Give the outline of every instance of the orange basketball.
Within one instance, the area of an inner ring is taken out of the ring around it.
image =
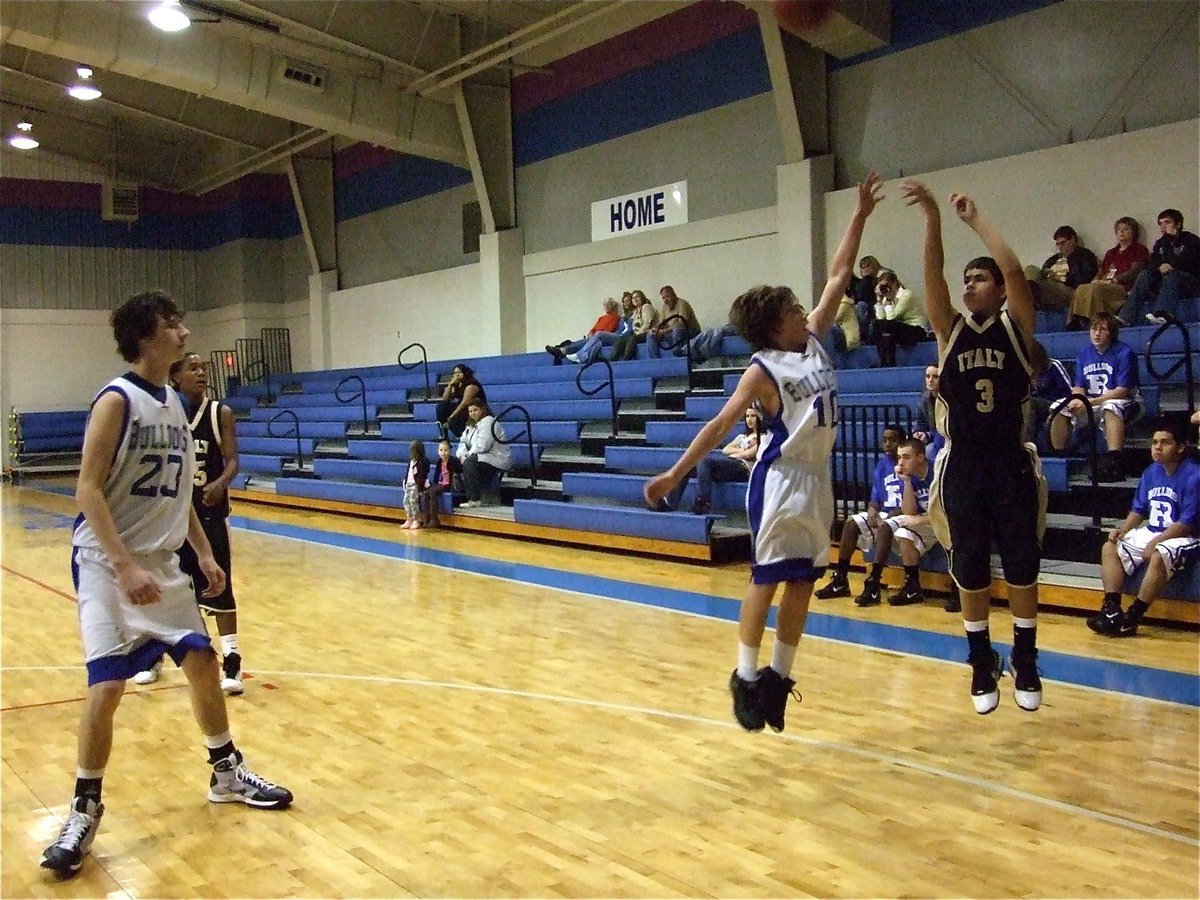
[[[782,28],[794,34],[803,35],[820,27],[828,20],[835,6],[834,0],[772,0],[772,6],[776,19]]]

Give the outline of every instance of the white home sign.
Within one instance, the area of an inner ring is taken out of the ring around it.
[[[592,240],[597,241],[640,232],[682,224],[688,222],[687,181],[676,183],[592,203],[591,208]]]

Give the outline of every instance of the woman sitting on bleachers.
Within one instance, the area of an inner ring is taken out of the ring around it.
[[[648,333],[659,323],[659,312],[641,290],[633,290],[632,299],[635,309],[632,321],[632,332],[619,337],[614,346],[610,359],[614,362],[624,360],[635,360],[637,355],[637,345],[646,341]]]
[[[554,365],[561,365],[564,359],[577,364],[581,362],[579,355],[592,338],[605,334],[610,342],[615,342],[615,334],[621,326],[621,318],[617,301],[610,297],[602,302],[603,312],[583,338],[576,340],[565,340],[556,345],[546,345],[545,349],[554,359]]]
[[[438,404],[436,418],[443,437],[449,434],[458,435],[462,433],[467,424],[467,410],[470,403],[477,399],[486,404],[486,393],[470,365],[458,364],[454,368],[450,379]]]
[[[697,477],[697,492],[691,510],[696,515],[706,515],[711,509],[712,487],[714,481],[725,482],[747,481],[757,457],[761,427],[760,413],[754,406],[747,408],[744,415],[745,431],[726,444],[722,449],[720,459],[707,456],[701,459],[695,470]],[[686,488],[691,473],[688,473],[662,502],[661,510],[675,510]]]
[[[463,509],[483,506],[483,494],[485,489],[512,467],[511,454],[503,428],[495,419],[485,401],[477,399],[468,403],[468,415],[470,423],[463,432],[456,454],[463,467],[464,488],[468,499],[462,505]]]
[[[1096,312],[1103,311],[1115,314],[1123,304],[1130,288],[1150,258],[1150,251],[1139,239],[1141,226],[1131,217],[1121,217],[1113,224],[1118,243],[1104,254],[1097,276],[1091,281],[1080,285],[1074,289],[1067,326],[1070,331],[1088,327],[1089,321]]]
[[[876,276],[876,294],[874,340],[879,351],[882,367],[892,367],[896,365],[896,345],[910,347],[928,338],[928,323],[925,317],[922,303],[910,290],[903,286],[895,272],[888,269],[881,269]]]

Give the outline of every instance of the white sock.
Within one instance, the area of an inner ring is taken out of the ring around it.
[[[794,645],[787,645],[777,638],[774,645],[771,667],[774,671],[785,678],[790,677],[798,647]]]
[[[220,734],[211,736],[207,735],[204,736],[204,742],[207,749],[212,750],[218,749],[232,742],[231,732],[228,730]]]
[[[90,770],[79,767],[77,770],[77,779],[95,780],[104,778],[105,768]]]
[[[1037,627],[1037,618],[1036,617],[1028,618],[1013,617],[1012,620],[1014,627],[1028,629],[1032,629]]]
[[[759,647],[752,647],[744,644],[739,641],[738,646],[738,660],[737,673],[739,677],[748,682],[753,682],[757,680]]]
[[[238,653],[238,639],[236,633],[225,635],[221,635],[220,638],[222,650],[222,656],[226,657],[233,653]]]

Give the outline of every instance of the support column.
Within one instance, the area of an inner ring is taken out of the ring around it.
[[[480,235],[480,281],[481,313],[478,333],[484,340],[478,351],[485,355],[522,353],[526,351],[526,303],[523,267],[524,245],[522,229],[511,229]]]
[[[828,257],[833,248],[825,245],[825,195],[834,187],[834,158],[828,155],[777,166],[777,205],[778,247],[786,284],[792,287],[800,300],[810,311],[818,299],[827,275]]]
[[[309,365],[313,371],[331,368],[330,305],[330,295],[338,288],[338,273],[335,269],[309,276],[309,327],[311,360]]]

